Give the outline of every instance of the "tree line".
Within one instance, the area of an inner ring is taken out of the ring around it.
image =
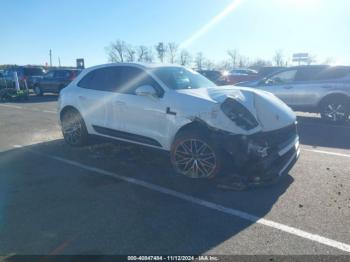
[[[208,69],[229,70],[233,68],[251,67],[256,68],[267,66],[278,66],[280,67],[289,65],[289,60],[285,58],[282,50],[276,50],[271,60],[257,59],[252,59],[239,53],[238,49],[231,49],[226,51],[226,58],[221,61],[215,61],[207,58],[203,52],[198,52],[194,54],[185,49],[181,49],[179,44],[172,42],[157,42],[154,46],[136,45],[132,45],[122,40],[116,40],[106,47],[106,52],[108,56],[108,60],[111,62],[133,62],[156,63],[154,62],[162,63],[179,64],[185,66],[194,68],[198,70]],[[314,60],[309,62],[310,64],[316,61]]]

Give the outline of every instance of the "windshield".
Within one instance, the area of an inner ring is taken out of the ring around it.
[[[189,89],[206,88],[215,87],[216,85],[212,82],[197,72],[192,70],[179,67],[162,67],[151,70],[165,85],[171,89],[177,90],[184,89]]]

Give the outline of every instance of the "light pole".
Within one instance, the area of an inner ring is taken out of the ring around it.
[[[50,67],[52,67],[52,51],[50,48],[49,52],[50,62]]]

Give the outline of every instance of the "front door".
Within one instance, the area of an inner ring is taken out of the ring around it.
[[[295,103],[295,82],[294,82],[297,71],[296,69],[292,69],[277,73],[273,76],[269,77],[263,85],[259,86],[259,88],[272,93],[274,94],[287,104],[291,106]]]

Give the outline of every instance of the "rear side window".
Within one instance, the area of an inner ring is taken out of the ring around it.
[[[325,70],[325,67],[309,67],[311,68],[306,68],[298,69],[296,76],[295,82],[296,81],[310,81],[314,80],[317,75],[321,72]]]
[[[108,67],[94,70],[81,79],[77,86],[84,88],[97,90],[115,92],[129,94],[135,94],[135,90],[142,85],[151,85],[159,91],[161,89],[157,83],[149,75],[139,68],[122,66],[124,67]]]
[[[343,78],[343,77],[350,76],[350,67],[331,67],[319,73],[315,78],[315,80],[327,80]]]
[[[103,91],[113,91],[117,89],[121,82],[121,67],[105,67],[107,68],[103,68],[97,69],[87,74],[87,75],[82,78],[78,84],[79,87]]]

